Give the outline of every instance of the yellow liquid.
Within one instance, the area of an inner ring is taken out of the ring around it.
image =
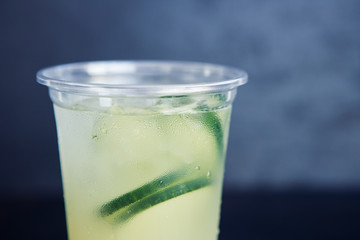
[[[222,147],[218,145],[216,129],[211,129],[202,122],[204,112],[189,111],[181,113],[143,112],[135,112],[129,113],[115,107],[103,112],[92,110],[82,110],[76,107],[68,109],[55,105],[55,110],[58,134],[69,240],[135,240],[139,239],[206,240],[217,240],[219,232],[218,228],[220,211],[224,161],[231,107],[215,110],[222,127]],[[106,203],[120,196],[181,168],[192,169],[180,179],[189,179],[205,175],[211,179],[211,184],[159,203],[135,214],[125,222],[113,222],[106,218],[99,215],[99,209]]]

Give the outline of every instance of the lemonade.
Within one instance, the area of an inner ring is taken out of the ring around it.
[[[67,215],[69,240],[146,239],[217,240],[218,231],[224,159],[231,107],[221,102],[221,94],[208,96],[197,102],[188,96],[181,96],[167,105],[168,98],[160,98],[156,105],[148,109],[135,108],[129,109],[118,104],[94,110],[95,103],[79,103],[68,109],[55,105],[63,177],[64,193]],[[214,109],[209,109],[212,102]]]
[[[247,74],[240,70],[224,66],[204,63],[167,61],[98,61],[66,64],[42,69],[37,74],[37,81],[49,87],[49,94],[54,105],[57,127],[69,240],[214,240],[218,238],[223,175],[232,103],[236,94],[236,88],[247,82]]]

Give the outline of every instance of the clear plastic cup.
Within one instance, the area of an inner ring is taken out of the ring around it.
[[[38,82],[49,87],[49,93],[54,105],[56,119],[69,240],[142,239],[217,240],[224,166],[232,103],[236,93],[236,88],[247,82],[247,74],[240,70],[219,65],[189,62],[155,61],[102,61],[66,64],[47,68],[39,71],[37,75]]]

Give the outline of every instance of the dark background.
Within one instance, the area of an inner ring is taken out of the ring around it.
[[[46,66],[77,61],[119,59],[153,59],[186,60],[218,63],[242,68],[249,73],[249,83],[239,88],[238,95],[234,104],[227,163],[221,239],[332,239],[360,239],[358,228],[360,221],[360,101],[360,0],[322,0],[306,1],[284,0],[271,1],[261,0],[223,0],[134,1],[66,0],[1,0],[0,5],[0,96],[1,118],[0,156],[1,162],[0,172],[1,218],[15,226],[19,217],[26,215],[28,239],[56,239],[48,232],[59,232],[59,239],[65,238],[60,169],[58,158],[55,125],[51,104],[46,88],[35,83],[36,71]]]

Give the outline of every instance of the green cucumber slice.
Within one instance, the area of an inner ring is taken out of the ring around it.
[[[190,172],[190,169],[180,169],[158,178],[132,191],[118,197],[103,205],[99,210],[100,216],[105,217],[110,215],[114,213],[120,209],[125,207],[152,194],[159,191],[159,190],[163,189],[177,181]]]
[[[188,177],[190,169],[188,168],[183,168],[174,171],[166,175],[159,177],[144,185],[134,190],[115,198],[101,206],[98,212],[101,217],[111,219],[111,222],[116,223],[126,222],[129,219],[135,215],[153,206],[179,196],[196,190],[209,185],[213,177],[202,176],[196,175],[197,176]],[[215,139],[217,147],[217,153],[220,158],[223,154],[224,150],[223,135],[223,129],[219,116],[214,112],[204,112],[198,115],[194,115],[194,121],[199,121],[205,126],[207,130]]]
[[[129,206],[123,209],[113,218],[112,223],[124,223],[137,214],[156,205],[164,202],[174,198],[199,189],[208,186],[211,182],[212,178],[206,177],[208,176],[204,176],[199,178],[182,182],[150,195],[145,197]]]

